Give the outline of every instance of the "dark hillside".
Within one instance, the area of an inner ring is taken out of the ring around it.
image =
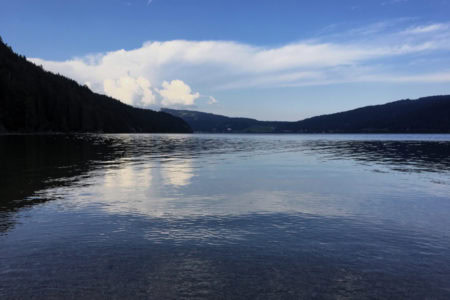
[[[254,119],[246,118],[236,118],[202,112],[187,110],[178,110],[165,108],[161,110],[181,118],[187,122],[195,132],[233,133],[272,133],[279,132],[279,127],[288,125],[288,122],[258,121]]]
[[[192,131],[188,124],[181,119],[163,112],[156,112],[151,110],[135,108],[109,97],[94,93],[88,88],[68,78],[48,72],[28,61],[22,56],[16,54],[0,40],[0,132],[96,132],[119,133],[147,132],[176,133],[188,133]]]
[[[318,116],[301,121],[289,124],[288,129],[295,132],[320,132],[367,133],[375,132],[382,133],[450,133],[450,95],[445,96],[436,96],[426,97],[415,100],[401,100],[381,105],[369,106],[334,114]]]

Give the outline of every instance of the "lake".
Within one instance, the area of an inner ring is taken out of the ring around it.
[[[0,299],[87,299],[151,298],[156,299],[210,298],[255,299],[342,298],[365,299],[450,299],[450,135],[157,135],[100,135],[42,135],[0,136]]]

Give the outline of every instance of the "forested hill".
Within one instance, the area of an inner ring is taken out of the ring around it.
[[[181,118],[187,122],[195,132],[228,133],[259,133],[280,132],[281,128],[287,126],[289,122],[261,121],[249,118],[236,118],[202,112],[187,110],[179,110],[163,108],[162,111],[172,114]]]
[[[189,125],[181,119],[166,113],[132,107],[112,98],[92,92],[88,87],[82,86],[70,79],[48,72],[28,61],[22,56],[16,54],[0,39],[0,132],[91,132],[124,133],[144,132],[149,133],[157,132],[166,133],[188,133],[192,131]]]
[[[327,115],[318,116],[289,124],[286,129],[296,132],[331,132],[354,133],[450,133],[450,95],[444,96],[435,96],[420,98],[416,100],[401,100],[381,105],[369,106],[343,112]]]
[[[298,122],[285,122],[263,121],[245,118],[231,118],[224,116],[193,111],[162,109],[166,112],[182,118],[192,127],[194,131],[203,132],[258,133],[450,133],[450,95],[445,96],[435,96],[422,98],[415,100],[401,100],[381,105],[369,106],[343,112],[309,118]]]

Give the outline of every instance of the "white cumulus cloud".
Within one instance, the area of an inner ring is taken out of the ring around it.
[[[200,97],[200,93],[193,93],[189,85],[180,80],[173,80],[170,82],[164,81],[162,84],[162,89],[158,90],[158,92],[162,97],[162,105],[167,106],[172,106],[183,105],[187,106],[194,105],[195,100]]]
[[[116,79],[105,79],[103,83],[104,92],[108,95],[130,105],[147,106],[155,104],[155,97],[151,89],[151,85],[149,81],[143,77],[139,77],[135,78],[128,76],[124,76]]]

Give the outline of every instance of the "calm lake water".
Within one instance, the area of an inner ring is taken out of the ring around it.
[[[99,299],[147,298],[160,299],[204,298],[283,299],[313,298],[396,299],[450,299],[450,135],[84,135],[0,136],[0,299],[94,298]]]

